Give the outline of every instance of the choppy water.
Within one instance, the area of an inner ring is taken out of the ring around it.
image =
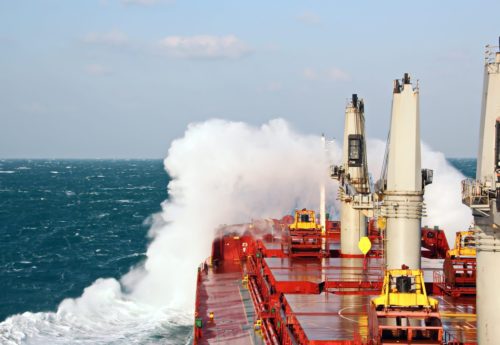
[[[161,210],[160,203],[167,198],[166,188],[168,180],[161,160],[1,160],[0,168],[0,321],[11,315],[25,312],[54,311],[64,298],[80,296],[85,288],[101,277],[119,278],[132,267],[143,260],[147,246],[148,219],[153,214]],[[161,343],[162,336],[177,337],[168,329],[162,329],[152,336]],[[189,327],[180,327],[177,331],[181,337],[189,333]],[[44,314],[40,319],[52,317]]]
[[[472,158],[451,158],[447,160],[457,169],[464,175],[469,178],[474,178],[476,174],[476,168],[477,160]]]
[[[120,277],[144,259],[147,243],[148,217],[160,210],[160,203],[167,198],[166,188],[168,181],[161,160],[0,160],[0,322],[11,315],[26,312],[55,311],[63,298],[80,296],[85,288],[101,277]],[[56,314],[41,314],[36,317],[31,314],[24,318],[10,318],[8,327],[0,328],[0,343],[6,329],[22,330],[29,335],[31,327],[42,327],[45,332],[51,332],[53,326],[54,339],[73,331],[74,324],[55,322]],[[171,344],[182,343],[189,337],[190,326],[176,324],[170,320],[161,327],[155,327],[151,334],[134,338],[133,343],[164,343],[167,338]],[[450,159],[451,163],[465,175],[471,177],[475,174],[475,159]],[[63,337],[59,343],[72,343]],[[115,340],[108,343],[120,342]]]

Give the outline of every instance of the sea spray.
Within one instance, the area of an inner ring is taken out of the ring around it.
[[[100,279],[86,289],[80,298],[63,300],[56,313],[26,313],[10,317],[0,325],[0,341],[5,343],[98,344],[121,343],[134,344],[163,343],[180,344],[179,329],[188,338],[194,307],[196,267],[210,255],[211,244],[216,230],[221,224],[239,223],[261,218],[280,217],[298,207],[319,208],[319,182],[327,180],[327,203],[335,205],[336,185],[327,178],[328,165],[319,137],[298,134],[283,120],[273,120],[257,128],[241,122],[212,120],[190,125],[182,138],[173,142],[165,162],[165,167],[172,179],[168,187],[169,199],[162,204],[163,211],[153,217],[153,224],[150,231],[151,241],[145,262],[132,270],[119,281],[112,279]],[[336,145],[330,152],[333,160],[340,159],[340,151]]]
[[[337,185],[327,177],[328,164],[340,162],[340,150],[337,144],[329,145],[330,158],[325,159],[319,137],[302,135],[296,132],[283,120],[273,120],[257,128],[244,123],[219,120],[210,121],[190,125],[183,137],[173,142],[164,165],[172,179],[169,185],[169,199],[162,204],[163,211],[153,217],[153,224],[149,232],[151,239],[146,261],[132,270],[119,281],[112,279],[99,279],[85,290],[80,298],[63,300],[56,312],[38,313],[25,313],[12,316],[0,324],[0,344],[152,344],[156,343],[179,344],[189,342],[195,291],[196,266],[210,255],[210,246],[218,225],[245,222],[255,219],[282,216],[299,207],[319,209],[319,183],[326,180],[328,204],[333,214],[336,206]],[[429,216],[426,223],[457,231],[469,225],[470,213],[460,211],[459,182],[462,176],[447,163],[443,155],[423,145],[423,167],[435,169],[435,183],[427,188],[426,200]],[[385,142],[371,139],[368,143],[369,166],[374,178],[378,178],[385,148]]]
[[[450,246],[454,245],[455,235],[457,231],[467,230],[473,222],[473,218],[469,208],[462,204],[461,191],[461,182],[466,177],[462,174],[447,161],[443,153],[434,150],[425,144],[422,144],[422,167],[434,170],[433,181],[431,185],[426,186],[424,200],[426,204],[427,216],[422,221],[422,225],[434,226],[438,226],[445,231]]]
[[[318,137],[301,135],[292,130],[284,120],[278,119],[258,127],[253,127],[244,123],[215,120],[190,125],[183,138],[173,141],[164,165],[172,179],[169,185],[170,199],[163,204],[162,224],[153,227],[154,240],[148,249],[144,272],[131,272],[132,276],[139,274],[141,279],[132,278],[137,282],[131,288],[139,299],[183,309],[193,310],[196,282],[195,267],[209,256],[215,231],[221,224],[243,223],[253,219],[273,217],[278,219],[297,207],[319,208],[319,184],[327,178],[328,165]],[[333,204],[336,194],[332,182],[328,193],[331,197],[329,202]]]
[[[426,212],[427,216],[422,219],[422,225],[437,226],[445,230],[446,235],[449,245],[453,245],[455,237],[455,232],[468,229],[472,222],[472,216],[470,211],[461,201],[461,181],[466,177],[455,168],[448,162],[443,153],[434,150],[425,143],[421,143],[422,153],[422,168],[432,169],[434,178],[433,183],[425,187],[424,201],[426,205]],[[376,181],[380,178],[385,149],[385,142],[378,139],[369,139],[367,145],[369,165],[370,172]]]

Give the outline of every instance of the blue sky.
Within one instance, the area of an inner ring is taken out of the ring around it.
[[[164,158],[172,140],[182,135],[188,123],[216,117],[244,121],[257,125],[277,117],[285,118],[301,132],[341,138],[346,99],[354,92],[365,99],[368,137],[386,138],[389,124],[392,81],[407,72],[420,81],[422,139],[451,158],[476,156],[481,93],[484,45],[497,43],[500,32],[500,1],[361,1],[305,0],[267,1],[97,0],[74,1],[62,0],[0,0],[0,158]]]

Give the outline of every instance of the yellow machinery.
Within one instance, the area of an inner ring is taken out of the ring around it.
[[[399,269],[386,271],[381,295],[371,300],[370,323],[370,332],[372,340],[378,344],[397,343],[414,344],[418,343],[433,344],[442,344],[443,330],[438,309],[438,300],[427,296],[422,270]]]
[[[469,257],[476,257],[476,248],[474,235],[474,231],[462,231],[456,233],[455,243],[455,247],[447,252],[447,257],[453,258],[458,257],[458,258]]]
[[[462,231],[456,233],[455,244],[454,248],[448,251],[443,265],[444,279],[439,282],[438,286],[443,292],[454,297],[458,297],[462,295],[476,295],[476,243],[473,231]]]
[[[322,244],[322,228],[320,224],[316,222],[315,212],[311,210],[303,209],[301,210],[295,210],[294,223],[289,225],[287,240],[288,243],[289,255],[293,257],[321,257],[323,254],[321,250]]]
[[[289,226],[290,230],[321,230],[321,226],[316,223],[315,212],[311,210],[301,209],[303,210],[295,210],[294,223]]]

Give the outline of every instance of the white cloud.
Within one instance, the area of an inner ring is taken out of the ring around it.
[[[302,23],[310,25],[317,25],[321,23],[321,19],[320,16],[315,13],[307,11],[304,12],[298,16],[297,15],[297,20]]]
[[[337,67],[332,67],[328,69],[322,70],[318,70],[308,67],[303,70],[302,75],[305,79],[310,80],[321,80],[346,81],[350,81],[351,77],[349,73]]]
[[[129,40],[128,36],[124,33],[120,31],[116,30],[111,31],[102,33],[94,32],[88,34],[83,37],[83,42],[91,44],[99,44],[115,46],[123,46],[128,44]]]
[[[104,66],[100,64],[89,64],[85,66],[85,71],[89,74],[99,76],[106,75],[110,74],[110,70]]]
[[[303,77],[308,80],[316,80],[318,79],[318,75],[316,71],[312,68],[308,68],[310,67],[303,69]]]
[[[437,58],[437,60],[441,61],[445,61],[462,62],[462,63],[473,60],[472,56],[471,56],[470,52],[462,50],[450,50],[448,51],[444,51],[442,55]]]
[[[281,82],[273,81],[269,83],[268,83],[266,87],[266,90],[270,92],[274,92],[281,91],[283,87],[282,83]]]
[[[6,36],[0,35],[0,44],[11,44],[16,42],[17,41],[13,38],[9,36]]]
[[[337,81],[349,81],[352,79],[351,78],[350,74],[345,71],[335,67],[329,69],[327,74],[330,79]]]
[[[48,108],[46,105],[39,102],[32,102],[30,103],[29,103],[21,105],[20,109],[25,112],[32,113],[43,113],[47,112]]]
[[[125,5],[130,5],[149,6],[159,4],[171,4],[175,3],[175,0],[121,0],[121,3]]]
[[[160,48],[168,55],[173,57],[182,58],[220,59],[235,59],[248,55],[251,51],[250,47],[234,35],[220,36],[200,35],[194,36],[169,36],[162,39],[159,43]]]

